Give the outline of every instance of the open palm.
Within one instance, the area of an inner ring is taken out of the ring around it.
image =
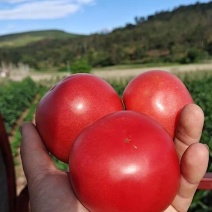
[[[68,173],[60,171],[54,165],[34,125],[30,123],[24,123],[21,127],[22,136],[21,153],[23,166],[28,184],[30,199],[30,204],[33,212],[48,212],[46,211],[59,212],[85,212],[88,210],[82,206],[75,196],[69,181]],[[204,120],[204,115],[200,107],[194,104],[188,105],[182,110],[178,127],[176,132],[176,136],[174,140],[179,158],[181,170],[181,178],[179,190],[173,202],[164,212],[183,212],[188,210],[192,201],[195,192],[200,181],[203,177],[207,169],[209,153],[208,148],[206,145],[199,143],[202,131]]]

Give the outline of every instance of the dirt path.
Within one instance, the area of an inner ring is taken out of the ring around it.
[[[17,155],[14,159],[15,163],[15,167],[16,181],[16,185],[17,193],[18,195],[25,186],[27,184],[25,175],[23,170],[22,163],[20,155],[20,148],[18,148],[17,151],[18,154]],[[22,114],[20,118],[18,119],[16,123],[13,131],[12,132],[10,138],[9,136],[9,141],[12,142],[12,140],[16,132],[16,129],[19,128],[20,124],[21,124],[28,113],[29,111],[29,109],[26,109]],[[34,104],[38,101],[39,97],[38,94],[34,99],[32,103],[33,104]]]
[[[20,148],[18,148],[17,151],[18,153],[16,157],[14,157],[15,168],[16,180],[16,184],[17,194],[19,194],[23,188],[24,188],[26,184],[26,180],[22,165],[20,154]],[[15,135],[16,131],[16,130],[20,125],[22,123],[28,112],[28,108],[27,110],[25,110],[21,116],[17,121],[13,130],[12,131],[10,137],[9,135],[9,140],[11,143]]]
[[[174,73],[179,72],[200,71],[212,71],[212,61],[211,63],[203,64],[199,64],[179,65],[174,66],[158,67],[150,67],[144,68],[120,69],[120,70],[113,68],[109,68],[97,70],[97,69],[92,71],[92,73],[100,77],[107,79],[127,78],[135,76],[142,72],[154,69],[158,69],[163,70]],[[25,75],[18,73],[14,73],[11,75],[11,79],[14,80],[22,80],[24,77],[29,76],[35,81],[47,80],[59,78],[69,75],[69,73],[46,73],[30,72],[26,75]]]

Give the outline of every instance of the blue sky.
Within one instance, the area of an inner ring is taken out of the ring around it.
[[[0,0],[0,35],[34,30],[55,29],[63,30],[70,33],[89,34],[96,32],[106,31],[123,26],[127,23],[133,23],[136,16],[140,17],[143,16],[145,17],[159,11],[166,10],[170,10],[181,5],[187,5],[196,3],[198,0]],[[206,0],[204,0],[198,2],[211,2]]]

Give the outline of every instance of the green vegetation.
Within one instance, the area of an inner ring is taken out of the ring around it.
[[[71,73],[75,74],[76,73],[89,73],[91,70],[92,69],[88,62],[84,59],[80,59],[76,60],[72,63],[71,68]]]
[[[27,78],[20,82],[13,82],[7,83],[3,86],[1,86],[0,93],[0,111],[2,115],[5,122],[5,126],[8,133],[10,133],[14,126],[16,122],[16,121],[21,115],[24,111],[26,109],[29,107],[37,92],[38,87],[37,87],[36,83],[29,78]]]
[[[134,23],[127,23],[125,26],[115,29],[109,33],[98,33],[85,36],[77,36],[63,39],[53,38],[49,35],[37,42],[30,42],[26,45],[17,47],[9,46],[0,47],[0,62],[17,64],[19,63],[28,64],[33,68],[37,70],[51,70],[52,68],[60,70],[67,70],[67,66],[77,59],[87,60],[90,66],[97,68],[102,67],[118,65],[141,64],[148,64],[193,63],[212,58],[212,29],[211,25],[212,7],[212,2],[207,3],[198,3],[188,6],[180,6],[172,11],[161,11],[147,17],[135,17]],[[12,36],[3,38],[12,42]],[[24,35],[22,39],[20,34],[19,39],[24,40]],[[0,44],[2,38],[0,36]]]

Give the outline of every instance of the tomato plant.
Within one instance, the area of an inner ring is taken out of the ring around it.
[[[125,89],[123,93],[123,101],[125,106],[127,110],[131,110],[144,113],[150,116],[159,122],[165,128],[172,138],[174,137],[176,126],[178,122],[178,118],[181,110],[186,104],[193,103],[192,98],[186,87],[180,79],[174,75],[168,72],[164,71],[156,70],[146,72],[142,73],[131,80]]]
[[[2,113],[5,124],[6,129],[8,133],[12,133],[11,132],[17,120],[21,115],[29,106],[32,102],[38,92],[39,89],[36,83],[30,78],[26,78],[22,81],[16,81],[18,82],[12,81],[10,82],[5,84],[4,86],[0,86],[0,112]]]
[[[70,177],[75,192],[79,199],[89,211],[96,212],[136,212],[140,211],[145,212],[160,212],[167,208],[174,198],[178,190],[180,176],[179,163],[175,148],[171,138],[160,124],[148,116],[132,111],[119,111],[106,116],[97,121],[82,131],[75,141],[72,148],[69,161]]]
[[[123,110],[123,105],[119,96],[109,83],[100,78],[90,74],[74,74],[62,80],[46,93],[39,103],[36,112],[36,126],[46,146],[51,153],[60,160],[64,162],[68,162],[69,154],[73,141],[83,129],[105,115],[116,111]]]

